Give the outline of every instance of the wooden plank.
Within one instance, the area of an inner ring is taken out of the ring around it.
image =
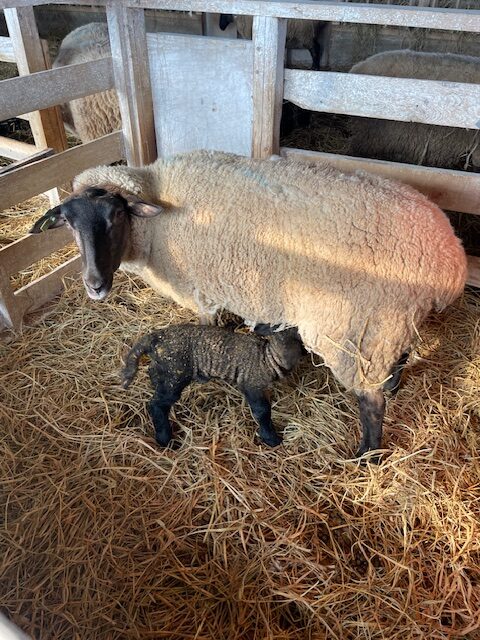
[[[280,0],[204,0],[116,0],[118,4],[126,7],[221,13],[231,13],[243,15],[260,15],[285,18],[319,20],[366,24],[394,25],[408,27],[417,27],[455,31],[480,32],[480,10],[446,9],[410,6],[388,5],[371,5],[360,3],[340,3],[336,0],[324,0],[320,3],[316,0],[300,0],[294,1]],[[0,8],[30,6],[33,0],[0,0]],[[35,0],[35,5],[54,5],[71,4],[70,0]],[[91,5],[91,0],[74,0],[77,6]],[[103,6],[107,5],[107,0],[95,0],[95,5]]]
[[[161,34],[148,33],[147,40],[149,53],[157,139],[157,150],[160,157],[201,148],[222,150],[247,156],[251,155],[253,107],[252,99],[253,83],[253,48],[252,41],[200,36]]]
[[[30,144],[6,137],[0,135],[0,156],[16,160],[21,160],[35,153],[36,149],[35,145]]]
[[[23,75],[45,70],[45,66],[42,48],[35,20],[32,6],[28,7],[15,9],[5,9],[4,13],[13,49],[15,61],[18,67],[19,73]]]
[[[39,308],[62,291],[63,287],[62,278],[68,275],[72,275],[80,272],[81,268],[81,256],[75,256],[59,266],[47,274],[37,279],[25,286],[17,290],[14,294],[15,304],[22,316]]]
[[[19,160],[4,167],[0,167],[0,176],[10,172],[33,163],[44,158],[54,155],[54,150],[50,148],[40,150],[35,152],[36,148],[32,145],[25,145],[30,147],[30,152],[28,156],[24,156]]]
[[[73,241],[72,232],[66,227],[61,227],[57,229],[51,230],[47,233],[34,234],[25,236],[0,249],[0,266],[9,276],[13,275],[35,263],[37,261],[62,248],[69,243]]]
[[[0,61],[3,62],[16,63],[15,54],[14,55],[13,43],[9,37],[1,36],[0,39]]]
[[[0,0],[0,9],[9,8],[32,6],[32,2],[34,2],[35,6],[39,6],[49,4],[57,5],[66,4],[72,4],[71,0]],[[73,0],[76,5],[85,5],[92,6],[92,0]],[[105,6],[107,1],[108,0],[94,0],[94,4],[97,6]],[[123,0],[119,0],[120,3]]]
[[[403,121],[476,129],[480,129],[480,85],[451,82],[397,78],[331,72],[323,73],[312,71],[285,69],[284,98],[303,108],[311,110]]]
[[[6,9],[4,13],[14,51],[17,66],[20,75],[26,75],[46,70],[49,66],[48,51],[48,46],[40,40],[32,6],[18,9]],[[61,117],[59,107],[54,106],[31,114],[29,120],[37,149],[48,148],[53,148],[56,153],[65,150],[67,146],[65,131]]]
[[[26,76],[4,80],[0,82],[0,90],[2,97],[0,104],[0,121],[39,109],[59,104],[94,93],[104,91],[114,86],[111,56],[108,56],[97,60],[76,64],[36,73]]]
[[[118,2],[107,5],[107,18],[110,38],[115,85],[118,94],[127,161],[129,165],[140,166],[153,162],[157,158],[154,117],[145,27],[145,17],[143,9],[131,9],[122,7]]]
[[[468,271],[467,284],[480,288],[480,257],[468,256]]]
[[[410,185],[424,194],[443,209],[475,214],[480,214],[480,174],[442,169],[376,160],[358,158],[341,155],[301,150],[281,147],[281,156],[309,162],[327,162],[342,171],[351,171],[362,170],[379,175],[386,178],[398,180]]]
[[[295,1],[285,0],[204,0],[116,0],[117,5],[125,7],[221,13],[230,13],[242,15],[260,15],[272,17],[332,21],[366,24],[397,25],[407,27],[417,27],[455,31],[463,31],[480,33],[480,10],[445,9],[424,7],[392,5],[381,5],[358,3],[342,3],[337,0],[299,0]],[[6,7],[22,7],[31,5],[31,0],[0,0],[0,9]],[[71,0],[35,0],[35,5],[46,5],[71,4]],[[75,5],[92,5],[91,0],[75,0]],[[103,6],[107,5],[107,0],[95,0],[95,5]]]
[[[17,9],[6,9],[4,13],[9,33],[12,43],[18,71],[21,76],[46,70],[50,65],[47,42],[40,40],[35,17],[33,7],[26,7]],[[68,146],[59,106],[53,106],[41,111],[36,111],[29,114],[29,121],[37,150],[51,148],[56,152],[64,151]],[[60,203],[60,195],[58,189],[53,189],[47,194],[52,205]]]
[[[274,17],[369,24],[393,25],[457,31],[480,32],[480,10],[447,9],[392,5],[370,5],[363,3],[344,3],[337,0],[301,0],[297,1],[277,0],[124,0],[124,4],[141,8],[226,13],[245,15],[260,15]],[[60,3],[66,0],[44,0],[54,4]]]
[[[44,133],[45,142],[48,147],[53,148],[56,153],[68,149],[68,145],[66,137],[66,133],[60,106],[57,106],[39,112],[42,119],[42,125]],[[45,69],[51,69],[51,63],[48,44],[46,40],[41,40],[42,52],[44,60],[44,65]],[[49,117],[44,116],[48,113]]]
[[[273,154],[277,154],[279,149],[280,125],[282,111],[284,62],[286,35],[286,20],[268,17],[255,16],[253,22],[253,48],[254,52],[253,69],[254,74],[253,83],[253,116],[252,139],[252,156],[258,158],[267,158]]]
[[[114,132],[98,139],[71,149],[23,168],[18,169],[0,177],[0,211],[15,204],[53,187],[60,185],[70,180],[80,172],[90,167],[113,162],[124,158],[123,139],[121,132]]]

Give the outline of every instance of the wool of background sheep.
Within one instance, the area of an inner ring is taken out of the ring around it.
[[[114,89],[83,97],[62,105],[62,115],[67,128],[84,143],[95,139],[121,128],[121,120],[118,99]],[[67,35],[62,42],[57,55],[52,65],[53,68],[95,60],[111,54],[108,30],[106,23],[91,23],[86,25],[79,27]]]
[[[409,122],[399,122],[370,118],[356,119],[352,123],[352,136],[349,154],[444,168],[480,168],[480,140],[479,131]],[[396,50],[376,54],[357,64],[351,69],[350,73],[369,75],[480,84],[480,58],[457,54],[420,52],[408,50]]]

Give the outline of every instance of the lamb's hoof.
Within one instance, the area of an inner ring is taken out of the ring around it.
[[[263,443],[272,448],[279,446],[283,442],[283,438],[277,434],[273,433],[266,436],[260,436]]]
[[[162,448],[166,448],[168,447],[173,449],[174,448],[175,441],[171,438],[167,438],[156,435],[155,438],[157,445]]]

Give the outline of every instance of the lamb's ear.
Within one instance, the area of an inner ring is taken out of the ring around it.
[[[129,209],[132,214],[138,217],[147,218],[154,217],[164,212],[164,208],[162,206],[146,202],[133,195],[128,195],[126,199],[128,203]]]
[[[261,323],[255,325],[253,330],[257,335],[266,336],[270,336],[274,334],[279,327],[280,325],[279,324],[275,325]]]
[[[42,217],[37,220],[33,226],[28,232],[32,234],[37,234],[46,230],[59,227],[65,225],[65,219],[61,212],[61,205],[58,205],[53,208],[47,211]]]

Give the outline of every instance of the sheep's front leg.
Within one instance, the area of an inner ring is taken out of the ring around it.
[[[155,438],[158,444],[162,447],[167,447],[173,437],[171,425],[169,419],[169,415],[171,408],[180,397],[182,391],[188,384],[177,384],[173,386],[157,385],[154,396],[147,406],[154,425],[155,433]]]
[[[379,388],[374,390],[357,392],[360,416],[363,432],[361,441],[356,456],[360,457],[368,451],[379,449],[381,445],[383,420],[385,411],[385,401],[383,389]]]
[[[282,443],[282,438],[277,434],[271,420],[271,405],[264,390],[250,389],[243,389],[243,392],[252,412],[254,418],[259,425],[259,436],[264,443],[271,447],[277,446]]]

